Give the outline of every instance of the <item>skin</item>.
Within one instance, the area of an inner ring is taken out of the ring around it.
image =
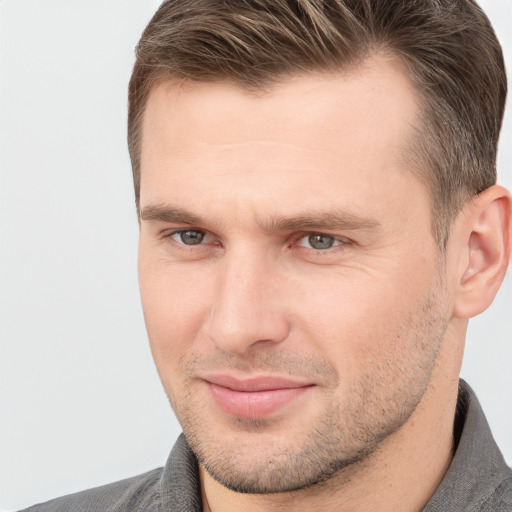
[[[407,144],[418,117],[418,96],[397,60],[379,55],[351,72],[290,78],[257,97],[229,83],[162,83],[151,92],[145,115],[142,139],[139,268],[141,295],[152,352],[165,389],[188,441],[199,458],[204,510],[394,510],[421,510],[436,489],[451,461],[453,419],[467,318],[486,308],[503,279],[510,242],[510,197],[499,186],[484,194],[465,209],[457,219],[445,254],[440,252],[432,235],[430,201],[426,188],[405,165]],[[251,379],[284,378],[305,386],[299,394],[268,414],[237,416],[221,409],[212,394],[211,377],[219,374],[245,382]],[[191,237],[202,239],[190,246]]]

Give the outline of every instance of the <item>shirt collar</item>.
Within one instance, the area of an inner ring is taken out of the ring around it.
[[[436,492],[425,508],[423,512],[437,512],[456,511],[467,512],[481,510],[483,504],[492,496],[503,481],[512,476],[512,471],[506,464],[502,455],[493,437],[489,426],[475,393],[465,381],[460,380],[455,427],[460,426],[460,436],[454,457],[446,474]],[[455,432],[456,442],[458,436]]]

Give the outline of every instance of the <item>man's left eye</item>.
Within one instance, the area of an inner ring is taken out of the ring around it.
[[[311,248],[315,250],[327,250],[342,243],[338,240],[332,236],[317,233],[313,233],[308,235],[301,238],[298,244],[299,246]]]

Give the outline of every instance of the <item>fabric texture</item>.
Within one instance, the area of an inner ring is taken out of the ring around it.
[[[457,448],[451,464],[440,486],[425,508],[423,512],[512,512],[512,471],[506,464],[493,438],[488,424],[475,394],[465,382],[460,382],[455,429]],[[197,461],[182,434],[170,454],[166,466],[135,477],[54,500],[28,508],[23,512],[131,512],[135,511],[156,512],[202,512]]]

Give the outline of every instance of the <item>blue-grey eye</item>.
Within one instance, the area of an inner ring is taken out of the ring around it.
[[[300,246],[320,251],[330,249],[343,243],[332,236],[327,235],[319,233],[313,233],[308,235],[301,238],[298,244]]]
[[[170,236],[177,242],[182,243],[186,245],[197,245],[203,242],[206,234],[202,231],[194,230],[182,230],[174,233]]]
[[[308,242],[310,246],[314,249],[319,250],[324,250],[329,249],[333,247],[336,241],[332,236],[330,236],[319,234],[312,234],[308,236]]]

